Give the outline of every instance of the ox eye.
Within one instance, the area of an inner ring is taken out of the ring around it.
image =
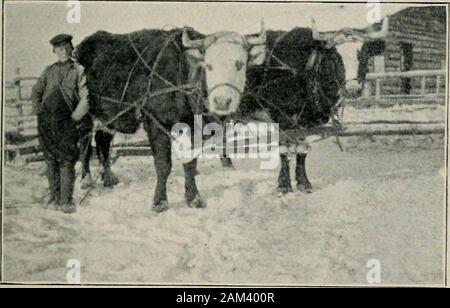
[[[237,71],[240,71],[242,68],[244,64],[242,63],[244,62],[237,60],[239,61],[235,61],[237,62],[235,63]]]
[[[207,64],[206,66],[207,70],[212,71],[213,69],[212,65],[211,64]]]

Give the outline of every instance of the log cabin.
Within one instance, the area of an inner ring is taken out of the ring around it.
[[[446,58],[447,50],[447,14],[445,6],[430,6],[428,7],[409,7],[389,16],[389,31],[384,43],[384,50],[381,54],[371,58],[369,65],[369,73],[376,73],[424,70],[447,70]],[[425,79],[420,77],[404,78],[399,77],[381,80],[381,95],[399,95],[404,94],[417,95],[441,93],[445,92],[445,77],[430,76]],[[371,81],[366,94],[375,95],[375,81]],[[436,83],[436,78],[441,79]]]

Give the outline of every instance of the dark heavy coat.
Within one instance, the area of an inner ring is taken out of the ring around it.
[[[108,122],[132,103],[149,93],[171,87],[157,76],[158,74],[174,85],[183,85],[189,83],[189,66],[181,40],[182,34],[181,28],[170,31],[156,30],[144,30],[122,35],[118,35],[100,31],[86,38],[76,49],[77,60],[85,67],[93,114],[104,122]],[[159,127],[159,123],[169,132],[175,123],[183,122],[191,125],[193,132],[194,113],[187,95],[182,92],[172,92],[151,99],[143,108],[144,125],[153,153],[158,180],[154,197],[154,204],[157,211],[163,210],[167,204],[166,182],[171,170],[171,141]],[[186,200],[192,207],[202,207],[203,203],[199,196],[195,181],[197,159],[184,165],[186,184]],[[138,116],[142,115],[141,111],[133,107],[108,126],[123,133],[133,134],[139,128]],[[105,150],[101,155],[107,176],[109,173],[109,153],[107,153],[111,139],[104,141],[100,145],[96,135],[98,148]],[[157,74],[152,79],[149,68],[153,68]],[[196,33],[190,33],[190,37],[195,39],[200,36]],[[146,115],[152,114],[158,123]],[[120,103],[102,99],[103,96]],[[88,166],[88,160],[83,164]],[[137,53],[141,53],[141,59]]]
[[[185,60],[184,52],[181,41],[181,29],[171,31],[155,30],[143,30],[127,34],[113,34],[103,31],[99,31],[83,40],[76,48],[76,58],[85,68],[87,79],[87,85],[90,92],[92,111],[96,117],[106,122],[128,107],[127,103],[134,102],[143,96],[149,89],[149,83],[150,71],[148,67],[152,68],[159,54],[161,53],[155,72],[174,84],[179,85],[188,83],[188,76],[189,68]],[[182,115],[188,108],[185,95],[170,93],[172,94],[157,97],[151,101],[149,109],[154,111],[162,121],[168,124]],[[132,108],[109,126],[123,133],[132,134],[136,132],[139,126],[136,109]],[[170,87],[154,75],[150,89],[153,93],[154,90]],[[121,104],[101,99],[102,96],[125,102]],[[164,48],[168,39],[172,42]],[[141,60],[136,51],[142,54]],[[192,37],[199,36],[193,32]]]
[[[326,49],[323,42],[315,41],[312,37],[312,30],[304,28],[296,28],[288,32],[280,31],[267,31],[268,52],[266,66],[267,70],[259,68],[249,68],[247,75],[247,94],[241,104],[240,109],[243,114],[248,114],[262,108],[251,93],[257,93],[265,99],[273,103],[276,107],[264,101],[260,101],[268,110],[274,122],[279,123],[281,129],[291,128],[292,123],[306,127],[313,127],[328,122],[333,110],[333,106],[339,101],[339,90],[345,83],[345,70],[342,59],[335,48],[331,49]],[[281,65],[276,59],[296,70],[296,74],[286,70],[275,69]],[[313,52],[317,53],[309,68],[307,64]]]
[[[79,152],[77,144],[79,136],[74,120],[72,119],[72,115],[79,103],[79,82],[82,75],[81,68],[71,60],[64,63],[55,63],[46,68],[42,75],[34,86],[32,92],[33,109],[38,118],[38,132],[40,143],[44,151],[44,155],[49,159],[53,159],[61,161],[77,161],[79,157]]]
[[[266,65],[261,68],[249,68],[247,75],[247,87],[246,94],[240,106],[241,113],[245,116],[264,109],[269,115],[273,122],[279,123],[280,130],[284,130],[302,127],[310,128],[327,123],[334,112],[335,105],[339,102],[340,90],[345,84],[345,68],[341,57],[335,48],[325,49],[324,42],[314,41],[311,29],[301,28],[296,28],[288,32],[280,31],[267,31],[267,38],[268,51]],[[305,165],[306,154],[296,154],[296,161],[295,176],[298,190],[305,192],[312,192],[312,186],[307,177]],[[281,166],[278,181],[279,192],[286,193],[293,191],[291,184],[289,160],[286,155],[281,154]],[[284,65],[295,70],[278,69]],[[284,136],[280,135],[282,143]]]
[[[59,89],[55,89],[50,95],[48,95],[43,103],[42,111],[38,115],[38,133],[40,144],[47,159],[55,159],[62,162],[64,160],[74,162],[79,159],[79,149],[77,143],[78,143],[79,135],[75,123],[71,118],[71,111],[65,103],[62,93]]]

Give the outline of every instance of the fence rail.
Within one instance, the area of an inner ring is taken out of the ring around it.
[[[446,85],[442,82],[445,82],[446,70],[412,70],[414,71],[371,73],[366,74],[366,80],[375,80],[375,98],[378,99],[384,98],[387,99],[410,98],[421,98],[426,96],[431,97],[445,97],[445,93],[440,91],[442,85]],[[392,79],[394,78],[420,78],[421,80],[420,94],[415,95],[407,94],[402,95],[400,94],[382,95],[382,80],[388,79]],[[435,87],[435,93],[426,94],[427,84],[427,78],[436,76]],[[366,93],[366,99],[371,97],[370,93]]]
[[[31,112],[31,105],[30,98],[25,95],[25,88],[30,87],[23,82],[35,81],[37,77],[23,76],[17,71],[18,75],[13,82],[5,82],[5,88],[14,92],[14,97],[5,98],[5,106],[6,115],[5,120],[7,139],[17,141],[6,145],[5,152],[7,161],[22,161],[29,162],[42,160],[41,151],[37,138],[37,127],[36,118]],[[376,80],[376,95],[365,98],[371,101],[379,102],[383,100],[395,100],[399,98],[404,98],[413,102],[417,99],[431,98],[432,103],[438,98],[442,100],[444,93],[437,91],[431,95],[425,95],[426,77],[436,77],[437,90],[445,80],[446,71],[442,70],[433,70],[431,71],[389,72],[385,73],[371,73],[367,75],[367,80]],[[375,122],[373,117],[362,121],[351,121],[344,123],[346,128],[339,132],[339,136],[378,135],[399,135],[444,133],[445,121],[414,121],[379,119]],[[400,77],[411,78],[422,78],[422,90],[421,95],[381,95],[381,80]],[[148,155],[152,153],[147,140],[141,141],[113,143],[116,154],[125,156]],[[320,128],[307,131],[297,131],[296,134],[309,135],[312,139],[329,135],[335,135],[335,131],[328,125]]]

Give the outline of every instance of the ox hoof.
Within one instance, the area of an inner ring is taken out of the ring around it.
[[[203,200],[198,194],[192,201],[188,201],[187,203],[190,208],[204,208],[206,207],[206,203]]]
[[[227,158],[221,158],[221,163],[223,168],[231,170],[235,170],[235,168],[233,164],[231,159]]]
[[[162,201],[157,204],[154,204],[152,208],[152,210],[156,213],[160,213],[165,211],[169,209],[169,205],[167,201]]]
[[[313,189],[311,184],[309,183],[307,184],[299,184],[297,185],[297,189],[301,192],[309,194],[313,192]]]
[[[278,192],[284,195],[290,193],[294,192],[293,191],[293,190],[292,186],[288,185],[290,186],[279,186],[277,190],[278,190]]]
[[[120,183],[119,179],[110,171],[105,171],[105,172],[102,176],[103,184],[104,182],[104,187],[112,187]]]
[[[83,190],[91,188],[93,185],[93,183],[92,178],[90,173],[89,173],[82,178],[81,183],[81,189],[83,189]]]

